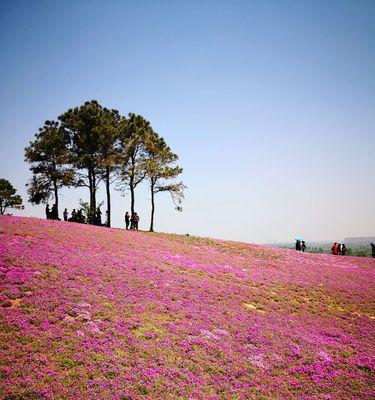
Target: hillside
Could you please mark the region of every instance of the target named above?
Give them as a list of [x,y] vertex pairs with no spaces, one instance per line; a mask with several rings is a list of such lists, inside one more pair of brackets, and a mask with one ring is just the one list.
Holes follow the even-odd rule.
[[60,222],[1,216],[0,221],[1,348],[0,361],[0,396],[5,399],[190,399],[194,400],[255,399],[369,399],[373,396],[374,350],[374,285],[375,259],[306,254],[254,245],[174,235],[133,232]]

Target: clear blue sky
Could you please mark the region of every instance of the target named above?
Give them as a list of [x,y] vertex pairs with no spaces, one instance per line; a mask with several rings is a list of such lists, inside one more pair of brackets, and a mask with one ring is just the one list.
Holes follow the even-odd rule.
[[[55,118],[68,108],[94,99],[125,114],[132,111],[146,117],[180,157],[180,164],[184,169],[183,181],[188,185],[183,213],[175,212],[169,199],[161,195],[157,203],[156,226],[157,230],[257,242],[289,241],[299,234],[309,240],[341,240],[346,236],[375,235],[375,1],[262,1],[31,1],[3,0],[0,5],[0,140],[0,176],[11,180],[26,201],[25,184],[30,176],[27,165],[23,162],[24,148],[45,120]],[[115,226],[122,226],[123,214],[129,207],[129,196],[115,192],[113,208]],[[144,186],[137,193],[137,208],[141,216],[141,227],[148,228],[149,196]],[[87,190],[69,189],[62,192],[61,204],[71,210],[80,198],[88,200]],[[21,215],[43,216],[43,206],[36,207],[28,203]],[[101,189],[98,198],[104,200],[106,194]]]

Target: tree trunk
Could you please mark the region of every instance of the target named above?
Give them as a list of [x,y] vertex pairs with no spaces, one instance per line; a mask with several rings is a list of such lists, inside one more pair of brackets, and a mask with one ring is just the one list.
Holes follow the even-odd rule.
[[96,177],[94,169],[93,168],[92,175],[92,199],[90,208],[90,212],[91,224],[96,224]]
[[56,209],[57,219],[59,215],[58,204],[58,189],[56,180],[53,181],[54,193],[56,208]]
[[106,186],[107,204],[107,227],[111,227],[111,208],[110,189],[110,169],[107,165],[106,170]]
[[92,170],[90,166],[88,169],[89,191],[90,191],[90,198],[89,215],[87,216],[89,224],[90,223],[92,223],[92,216],[91,216],[93,204],[93,189],[92,174]]
[[134,190],[133,181],[132,178],[130,183],[131,201],[131,224],[130,228],[132,229],[134,228],[134,224],[133,220],[135,211],[134,212],[135,199],[135,195]]
[[130,176],[129,186],[131,195],[131,224],[130,229],[133,229],[134,227],[134,217],[135,209],[134,211],[135,205],[135,193],[134,188],[135,190],[134,183],[134,173],[135,175],[134,166],[134,158],[132,158],[132,170]]
[[93,208],[95,214],[96,211],[96,177],[95,170],[93,170],[93,188],[92,186],[93,192]]
[[154,184],[155,183],[151,182],[151,215],[150,232],[153,232],[154,230],[154,213],[155,209],[154,196]]

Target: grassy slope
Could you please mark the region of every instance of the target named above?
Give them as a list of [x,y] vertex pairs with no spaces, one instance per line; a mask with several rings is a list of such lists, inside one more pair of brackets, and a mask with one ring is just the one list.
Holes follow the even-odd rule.
[[0,217],[0,321],[1,328],[0,397],[7,399],[240,399],[370,399],[374,368],[374,260],[360,258],[305,254],[247,244],[173,235],[143,233],[16,217]]

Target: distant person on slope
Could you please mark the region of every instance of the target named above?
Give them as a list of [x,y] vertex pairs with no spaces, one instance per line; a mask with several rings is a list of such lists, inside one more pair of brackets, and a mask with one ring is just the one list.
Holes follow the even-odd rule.
[[130,217],[129,212],[126,212],[125,217],[126,230],[129,230],[130,221]]
[[83,214],[82,209],[79,209],[76,215],[76,221],[80,223],[85,223],[85,216]]
[[375,258],[375,247],[374,243],[370,243],[372,251],[372,257]]
[[295,248],[297,251],[301,251],[301,244],[300,240],[296,240],[296,243]]
[[337,254],[340,255],[342,254],[342,250],[341,243],[338,243],[337,246]]
[[46,204],[45,211],[46,215],[46,219],[50,219],[51,213],[49,208],[49,204]]
[[71,213],[71,219],[69,219],[73,222],[76,222],[77,220],[77,213],[75,209],[73,209]]
[[68,212],[66,208],[65,209],[63,213],[63,215],[64,221],[68,221]]
[[344,243],[341,245],[341,253],[344,257],[345,256],[347,248],[346,250],[346,247]]
[[133,228],[134,230],[138,230],[138,225],[140,218],[137,213],[135,213],[133,219]]
[[97,209],[96,214],[96,225],[101,226],[102,226],[101,217],[102,213],[100,209],[100,205]]
[[335,242],[332,247],[331,250],[331,251],[333,255],[337,255],[338,254],[337,250],[338,251],[337,247],[337,243]]
[[51,219],[56,220],[60,219],[58,217],[57,205],[55,204],[53,204],[51,211]]
[[304,251],[305,253],[306,247],[305,241],[302,241],[301,249],[303,253]]

